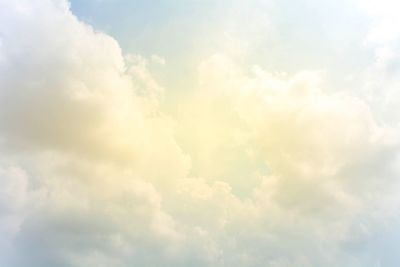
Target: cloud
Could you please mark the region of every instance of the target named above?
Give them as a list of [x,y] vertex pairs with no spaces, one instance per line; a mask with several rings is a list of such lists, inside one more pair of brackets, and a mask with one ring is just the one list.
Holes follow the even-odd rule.
[[397,79],[400,68],[400,60],[399,56],[400,46],[400,32],[398,28],[399,18],[394,10],[397,10],[399,6],[398,2],[389,0],[385,1],[361,1],[356,1],[360,9],[369,18],[369,29],[364,41],[364,46],[372,50],[374,57],[365,74],[366,78],[363,85],[368,99],[379,118],[387,123],[398,126],[398,122],[399,115],[397,107],[398,91],[399,85]]
[[[190,162],[174,141],[171,119],[159,113],[152,91],[156,85],[143,67],[134,62],[127,66],[116,41],[104,34],[95,31],[89,26],[80,22],[70,12],[66,1],[15,2],[1,1],[1,22],[0,31],[1,47],[0,88],[2,157],[6,159],[2,181],[2,217],[4,236],[9,236],[10,257],[2,256],[7,265],[16,266],[85,266],[89,265],[104,266],[125,266],[127,259],[134,258],[136,262],[152,260],[151,253],[167,251],[181,238],[174,227],[173,219],[161,209],[161,197],[149,180],[158,181],[157,186],[164,188],[186,174]],[[39,198],[31,196],[37,191],[41,193]]]
[[[242,262],[242,265],[257,266],[292,266],[298,264],[305,266],[373,266],[378,259],[371,259],[365,249],[347,254],[345,247],[362,236],[366,244],[372,241],[367,237],[379,228],[370,229],[369,223],[374,224],[376,219],[381,223],[391,216],[385,208],[399,201],[383,195],[394,193],[398,189],[397,174],[397,130],[378,124],[368,105],[360,98],[346,91],[326,92],[321,73],[306,71],[290,76],[284,73],[270,73],[258,67],[243,69],[223,55],[216,55],[202,63],[200,70],[200,85],[189,105],[195,108],[192,115],[200,119],[205,118],[205,125],[209,121],[213,128],[200,128],[206,133],[198,136],[192,143],[202,144],[204,155],[192,161],[194,166],[218,175],[228,184],[237,185],[237,180],[249,179],[249,176],[229,176],[226,172],[210,171],[212,167],[219,168],[218,164],[207,164],[208,160],[216,155],[220,163],[237,151],[244,148],[250,152],[237,155],[247,166],[230,164],[228,168],[240,173],[242,169],[254,171],[258,182],[246,199],[250,201],[242,210],[229,215],[232,223],[228,226],[233,228],[239,245],[238,251],[245,251],[254,262]],[[365,232],[353,234],[354,229],[358,229],[365,219]],[[242,211],[248,220],[237,224],[233,222],[239,219]],[[238,224],[246,229],[246,236],[239,236]],[[214,134],[210,142],[206,134],[212,130]],[[386,190],[389,183],[393,190]],[[182,130],[190,130],[191,124]],[[251,244],[243,243],[250,238]],[[188,123],[183,116],[182,123]],[[263,256],[255,251],[263,251]]]
[[[166,161],[164,168],[185,166],[180,172],[184,173],[189,163],[172,139],[171,123],[167,117],[157,114],[156,105],[148,97],[139,97],[139,86],[134,88],[134,84],[143,83],[145,90],[153,90],[156,84],[146,72],[144,65],[137,65],[126,66],[119,47],[115,40],[105,34],[96,32],[89,26],[80,22],[72,15],[63,1],[42,1],[35,5],[22,1],[18,4],[2,2],[4,13],[2,27],[2,54],[6,61],[2,64],[1,81],[1,99],[2,113],[0,117],[2,136],[6,144],[15,147],[24,147],[66,151],[93,158],[98,158],[119,163],[145,165],[154,163],[162,150],[167,156],[159,160]],[[141,94],[147,94],[142,89]]]
[[398,133],[394,126],[380,123],[366,101],[348,91],[326,91],[322,72],[304,71],[292,75],[267,71],[258,66],[244,67],[226,55],[217,54],[203,60],[199,65],[196,88],[181,99],[180,114],[167,114],[160,103],[167,92],[152,76],[148,66],[151,61],[168,66],[158,55],[148,59],[140,55],[123,56],[118,43],[112,38],[79,21],[71,12],[67,2],[62,0],[18,1],[0,1],[0,183],[0,265],[41,267],[126,266],[359,266],[393,266],[396,261],[395,250],[384,251],[380,246],[397,241],[398,203]]

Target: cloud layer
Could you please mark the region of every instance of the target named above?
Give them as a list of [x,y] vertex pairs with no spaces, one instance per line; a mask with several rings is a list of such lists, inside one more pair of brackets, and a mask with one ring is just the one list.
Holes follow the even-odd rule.
[[[365,42],[377,49],[377,62],[370,67],[385,73],[366,81],[367,97],[348,90],[328,90],[322,71],[302,71],[295,74],[274,73],[257,66],[244,66],[225,53],[211,54],[198,64],[196,81],[192,89],[176,102],[177,112],[168,113],[161,107],[163,96],[169,93],[152,76],[149,66],[151,60],[139,55],[123,55],[118,43],[111,37],[78,20],[64,0],[14,1],[0,0],[0,236],[0,265],[15,267],[154,266],[252,266],[256,267],[317,266],[396,266],[400,261],[395,249],[400,237],[396,226],[399,222],[399,196],[398,128],[376,102],[371,85],[383,78],[393,93],[397,85],[388,78],[388,62],[382,50],[395,54],[394,37],[377,42],[379,30],[373,28]],[[153,60],[168,65],[162,58],[154,55]],[[393,104],[390,111],[397,112]]]

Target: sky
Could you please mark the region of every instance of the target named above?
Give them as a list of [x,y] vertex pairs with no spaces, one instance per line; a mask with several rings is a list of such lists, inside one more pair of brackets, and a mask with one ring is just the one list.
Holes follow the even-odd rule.
[[399,267],[400,221],[400,30],[399,3],[394,0],[184,0],[35,0],[0,0],[0,266],[11,267],[303,267]]

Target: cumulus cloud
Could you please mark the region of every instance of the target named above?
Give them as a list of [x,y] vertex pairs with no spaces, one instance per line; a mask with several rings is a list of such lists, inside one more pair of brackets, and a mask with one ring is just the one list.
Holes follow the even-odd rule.
[[394,249],[381,250],[382,243],[397,241],[398,182],[397,129],[378,122],[367,102],[349,92],[324,90],[324,78],[321,72],[305,71],[293,75],[269,72],[257,66],[246,68],[220,53],[199,63],[198,82],[182,104],[183,113],[168,115],[161,108],[162,95],[168,93],[156,82],[148,68],[149,61],[167,65],[161,57],[153,56],[150,60],[140,55],[123,56],[118,42],[77,19],[63,0],[17,1],[0,1],[0,234],[0,265],[41,267],[52,266],[78,267],[91,266],[280,266],[393,266],[398,260]]
[[[171,168],[185,166],[180,172],[184,174],[189,162],[174,143],[172,136],[171,123],[167,117],[157,114],[156,105],[149,97],[140,97],[138,93],[152,95],[156,93],[157,85],[146,72],[144,65],[135,61],[129,67],[125,63],[118,45],[110,36],[94,31],[91,27],[80,22],[72,15],[64,1],[42,1],[35,5],[22,1],[16,4],[2,1],[3,14],[2,19],[2,53],[5,60],[2,65],[1,80],[1,132],[6,145],[13,146],[66,151],[90,157],[145,166],[157,160],[157,156],[163,151],[168,155],[159,160],[166,160],[164,168]],[[134,84],[145,84],[134,87]],[[157,147],[156,151],[150,150]]]
[[400,46],[400,32],[397,26],[400,23],[399,18],[395,11],[399,6],[398,2],[389,0],[385,1],[367,1],[359,0],[355,2],[369,19],[370,27],[364,42],[364,46],[372,49],[374,57],[373,61],[368,68],[366,75],[365,89],[368,99],[372,104],[380,119],[388,123],[398,126],[398,122],[399,114],[397,109],[398,103],[397,103],[399,88],[399,84],[397,80],[400,68],[400,60],[399,56]]
[[[398,189],[397,174],[397,130],[377,123],[368,105],[361,98],[344,91],[328,92],[323,89],[323,78],[319,72],[306,71],[290,76],[284,73],[270,73],[258,67],[244,69],[222,55],[215,55],[201,64],[200,71],[200,85],[193,102],[188,105],[197,107],[192,115],[199,119],[210,118],[213,128],[202,127],[205,134],[201,134],[192,142],[203,145],[203,155],[193,160],[194,167],[216,174],[231,186],[237,184],[236,180],[249,179],[250,171],[244,176],[225,176],[227,172],[209,171],[214,167],[219,168],[218,164],[207,164],[214,154],[223,162],[239,149],[245,148],[239,156],[242,163],[247,161],[247,166],[228,165],[238,173],[243,169],[256,171],[258,184],[254,187],[244,212],[251,223],[243,222],[237,225],[247,225],[246,237],[238,237],[241,243],[251,236],[252,245],[247,244],[237,249],[252,255],[256,263],[241,263],[245,265],[290,266],[296,265],[307,266],[374,266],[382,255],[372,260],[366,251],[362,250],[346,255],[345,247],[361,237],[366,244],[372,242],[368,236],[378,229],[372,227],[376,220],[385,220],[393,216],[386,209],[389,202],[396,203],[396,198],[384,197],[385,194],[392,194]],[[190,131],[191,124],[183,116],[182,123],[188,123],[186,130]],[[215,134],[210,141],[207,134],[212,128]],[[261,256],[250,249],[264,251]],[[386,190],[389,183],[393,189]],[[360,229],[365,222],[365,230]],[[241,233],[236,228],[234,233]]]
[[[158,180],[157,185],[163,188],[186,173],[190,162],[173,140],[172,120],[158,112],[154,97],[156,84],[147,73],[144,66],[136,62],[125,64],[119,46],[111,37],[95,31],[89,26],[78,21],[64,1],[17,2],[1,1],[1,58],[0,85],[2,153],[7,162],[2,173],[2,208],[5,236],[12,235],[9,246],[14,247],[11,260],[15,266],[83,266],[92,265],[105,266],[122,264],[126,258],[133,257],[146,261],[152,258],[151,253],[158,246],[161,251],[171,249],[170,240],[173,244],[179,238],[179,234],[175,232],[173,219],[161,209],[161,198],[149,180]],[[35,191],[41,193],[40,197],[30,198]],[[144,247],[148,247],[148,257],[143,256]],[[134,249],[134,244],[142,246]],[[153,232],[157,237],[151,238]]]

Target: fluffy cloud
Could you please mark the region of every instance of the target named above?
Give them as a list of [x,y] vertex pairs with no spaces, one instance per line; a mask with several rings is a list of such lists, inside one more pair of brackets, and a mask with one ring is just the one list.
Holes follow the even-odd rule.
[[398,2],[389,0],[385,1],[371,1],[357,0],[357,4],[369,19],[370,23],[370,27],[364,42],[364,46],[372,49],[374,57],[373,61],[366,72],[366,81],[364,86],[368,99],[372,104],[379,118],[387,123],[398,126],[398,119],[400,114],[398,112],[399,84],[397,78],[399,74],[400,59],[399,55],[400,49],[400,32],[397,26],[400,23],[399,18],[395,11],[399,6]]
[[[165,163],[164,168],[184,168],[173,175],[181,175],[185,173],[189,162],[174,143],[170,119],[157,113],[156,103],[148,97],[140,97],[138,93],[154,95],[155,86],[150,77],[138,74],[141,70],[145,74],[144,66],[134,62],[136,65],[126,66],[118,44],[110,37],[104,34],[95,32],[92,28],[80,22],[72,15],[63,1],[43,1],[34,5],[26,2],[10,3],[3,1],[2,6],[3,13],[1,26],[3,62],[1,76],[1,98],[2,113],[0,117],[2,136],[7,146],[69,151],[92,158],[96,158],[141,166],[145,169],[156,161],[162,150],[166,153],[158,158]],[[135,83],[145,83],[147,92],[138,92],[141,88],[132,86]],[[135,73],[135,77],[128,74]]]
[[[397,129],[377,122],[371,109],[365,101],[349,92],[324,90],[323,78],[320,72],[305,71],[294,75],[268,72],[257,66],[248,69],[222,55],[213,55],[199,65],[199,80],[192,94],[188,94],[178,114],[166,115],[159,106],[164,90],[152,77],[147,67],[149,61],[141,56],[130,55],[124,58],[116,41],[81,22],[72,14],[66,2],[61,0],[17,1],[0,1],[0,183],[0,265],[41,267],[50,266],[80,267],[87,266],[328,266],[394,266],[398,259],[391,246],[386,252],[380,247],[397,241],[398,184]],[[152,57],[158,62],[164,61],[157,57]]]
[[151,253],[159,248],[160,252],[169,250],[180,238],[169,215],[161,210],[161,197],[149,181],[158,181],[157,186],[165,188],[176,179],[185,175],[190,162],[173,140],[172,121],[158,112],[154,94],[158,94],[155,83],[146,73],[144,66],[134,61],[126,66],[119,47],[113,39],[78,21],[71,13],[65,1],[41,1],[34,4],[28,1],[9,2],[1,0],[1,44],[0,99],[2,110],[0,117],[3,156],[6,160],[2,176],[2,222],[5,236],[11,235],[8,246],[15,247],[9,263],[18,266],[83,266],[92,265],[105,266],[122,264],[130,257],[145,262],[152,258]]
[[[209,126],[207,117],[213,128],[202,127],[201,132],[192,143],[202,144],[203,154],[193,161],[194,167],[216,174],[230,185],[237,185],[237,180],[249,179],[251,175],[257,176],[258,183],[247,200],[241,203],[242,207],[229,215],[232,222],[227,228],[235,229],[233,233],[238,234],[233,239],[240,244],[236,249],[247,254],[253,262],[242,261],[241,265],[296,266],[373,266],[383,258],[384,263],[388,255],[375,255],[372,259],[364,249],[347,254],[345,247],[354,245],[361,238],[366,245],[372,243],[369,235],[374,236],[380,228],[379,224],[386,220],[391,221],[392,214],[386,209],[398,201],[394,194],[398,189],[397,130],[377,124],[369,107],[362,99],[344,91],[325,92],[320,72],[302,72],[292,76],[282,73],[269,73],[258,67],[243,69],[223,55],[215,55],[201,64],[200,71],[200,85],[190,106],[195,106],[192,116],[199,118],[200,123]],[[229,168],[241,173],[243,169],[247,169],[247,176],[230,176],[222,170],[210,171],[213,167],[220,168],[217,163],[209,165],[208,160],[217,154],[219,163],[232,160],[232,154],[240,158],[240,163],[246,162],[247,166],[230,164]],[[189,124],[181,130],[190,132],[191,124],[183,116],[182,124]],[[245,236],[240,236],[238,226],[247,226]],[[244,212],[250,223],[241,221],[236,226]],[[214,134],[210,140],[207,134],[212,130]],[[239,156],[233,153],[243,148]],[[263,251],[262,255],[254,251]],[[389,183],[392,189],[386,188]],[[251,245],[245,242],[250,239]]]

